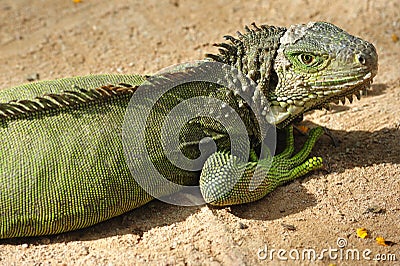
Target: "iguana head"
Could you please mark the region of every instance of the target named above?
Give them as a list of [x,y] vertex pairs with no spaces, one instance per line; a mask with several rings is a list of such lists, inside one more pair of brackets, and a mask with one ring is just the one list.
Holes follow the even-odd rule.
[[370,86],[373,78],[377,72],[377,62],[378,58],[375,47],[370,43],[351,35],[330,23],[320,22],[294,25],[287,29],[265,26],[258,27],[253,24],[254,29],[246,28],[247,34],[240,34],[238,39],[229,36],[225,37],[232,42],[228,44],[216,44],[222,48],[217,56],[209,55],[212,59],[234,65],[257,83],[259,87],[267,97],[271,106],[271,112],[267,116],[267,121],[280,127],[284,127],[308,111],[325,107],[332,102],[344,102],[347,97],[351,102],[353,96],[360,97],[360,92]]

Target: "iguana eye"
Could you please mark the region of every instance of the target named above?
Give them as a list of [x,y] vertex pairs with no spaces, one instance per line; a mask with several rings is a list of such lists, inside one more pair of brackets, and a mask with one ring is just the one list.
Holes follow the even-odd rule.
[[290,60],[294,67],[294,70],[298,72],[302,72],[313,73],[319,71],[328,65],[330,61],[329,55],[325,54],[314,54],[311,52],[301,52],[293,51],[295,52],[288,51],[286,54],[287,58]]
[[309,54],[300,54],[298,57],[300,61],[301,62],[305,65],[307,65],[308,66],[313,64],[315,57],[313,55]]

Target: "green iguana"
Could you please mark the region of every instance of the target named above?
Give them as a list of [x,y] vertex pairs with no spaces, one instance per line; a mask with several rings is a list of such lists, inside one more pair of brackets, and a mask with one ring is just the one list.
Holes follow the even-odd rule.
[[[236,92],[215,83],[195,81],[180,85],[164,94],[157,102],[157,108],[147,120],[145,143],[151,161],[163,177],[178,184],[187,185],[199,184],[206,202],[219,206],[245,203],[260,199],[280,185],[322,166],[322,159],[318,157],[308,158],[310,152],[323,130],[319,127],[311,130],[308,139],[300,151],[292,156],[294,145],[291,124],[308,111],[325,107],[329,103],[360,96],[360,91],[368,88],[377,72],[377,54],[373,45],[344,31],[329,23],[318,22],[286,28],[266,26],[246,28],[245,34],[238,33],[238,37],[225,36],[226,43],[216,44],[220,51],[218,55],[207,55],[206,62],[219,62],[232,66],[253,81],[268,101],[258,103],[269,113],[261,112],[261,118],[281,129],[286,131],[286,148],[271,160],[271,156],[261,156],[263,136],[260,132],[260,123],[248,105]],[[55,234],[90,226],[143,205],[153,199],[136,181],[129,168],[123,146],[123,125],[128,106],[140,116],[142,110],[140,104],[130,101],[139,86],[149,80],[150,76],[132,75],[113,75],[109,74],[60,79],[52,81],[43,81],[0,90],[0,238],[6,238]],[[230,105],[244,123],[250,146],[248,162],[241,163],[230,152],[231,141],[227,132],[219,122],[207,116],[195,118],[184,125],[179,134],[179,148],[187,158],[196,159],[201,153],[199,146],[207,136],[216,144],[217,150],[207,157],[201,170],[192,171],[181,169],[172,163],[164,153],[160,140],[162,118],[178,104],[193,97],[213,97]],[[240,169],[245,172],[233,184],[227,193],[218,194],[222,187],[233,183],[232,178]],[[253,189],[248,188],[253,177],[260,179],[260,185]],[[246,95],[253,100],[258,98],[260,93],[250,89]],[[156,186],[161,195],[168,193]],[[132,159],[134,164],[143,158]]]

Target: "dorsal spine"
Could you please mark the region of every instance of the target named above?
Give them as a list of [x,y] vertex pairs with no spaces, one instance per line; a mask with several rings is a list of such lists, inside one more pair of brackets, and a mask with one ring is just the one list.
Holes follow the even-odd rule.
[[69,91],[67,90],[62,93],[52,93],[39,96],[31,100],[19,100],[6,103],[0,103],[0,120],[10,120],[28,116],[42,112],[47,112],[55,110],[61,110],[67,108],[75,107],[95,102],[111,100],[116,97],[124,95],[129,95],[133,94],[137,87],[124,83],[120,83],[116,85],[108,85],[86,90],[79,87],[79,91]]
[[246,26],[244,35],[238,31],[238,37],[236,38],[228,35],[223,37],[229,42],[213,44],[214,46],[219,47],[219,54],[206,54],[207,57],[219,62],[225,63],[235,67],[241,71],[259,85],[257,86],[265,93],[269,91],[272,74],[274,60],[280,44],[279,41],[286,30],[286,28],[263,25],[259,26],[252,22],[252,27],[250,28]]

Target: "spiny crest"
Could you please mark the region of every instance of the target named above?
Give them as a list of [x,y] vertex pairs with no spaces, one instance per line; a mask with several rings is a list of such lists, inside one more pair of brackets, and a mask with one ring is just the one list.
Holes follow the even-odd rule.
[[245,26],[245,34],[238,32],[238,39],[231,36],[225,36],[225,38],[229,43],[214,44],[219,48],[219,55],[213,55],[207,54],[206,56],[216,61],[231,65],[236,68],[257,84],[257,86],[265,95],[276,86],[277,78],[272,72],[277,51],[280,45],[280,39],[286,31],[286,28],[264,25],[258,26],[254,23],[252,23],[252,28]]
[[17,100],[6,103],[0,103],[0,120],[14,119],[40,112],[46,112],[50,110],[59,110],[65,108],[69,108],[94,102],[102,101],[106,101],[121,95],[130,95],[136,90],[137,86],[133,86],[125,83],[120,83],[116,85],[109,85],[87,90],[77,87],[78,91],[67,90],[59,94],[54,94],[52,93],[37,97],[31,100]]
[[[251,24],[252,28],[245,26],[245,33],[237,32],[237,38],[229,35],[225,35],[224,39],[230,43],[216,43],[212,45],[219,48],[219,54],[206,54],[206,57],[210,58],[216,61],[226,63],[231,65],[235,64],[239,57],[245,53],[246,46],[257,44],[261,41],[260,40],[275,36],[281,32],[287,29],[279,27],[264,25],[258,26],[253,22]],[[265,46],[264,48],[269,48]]]

